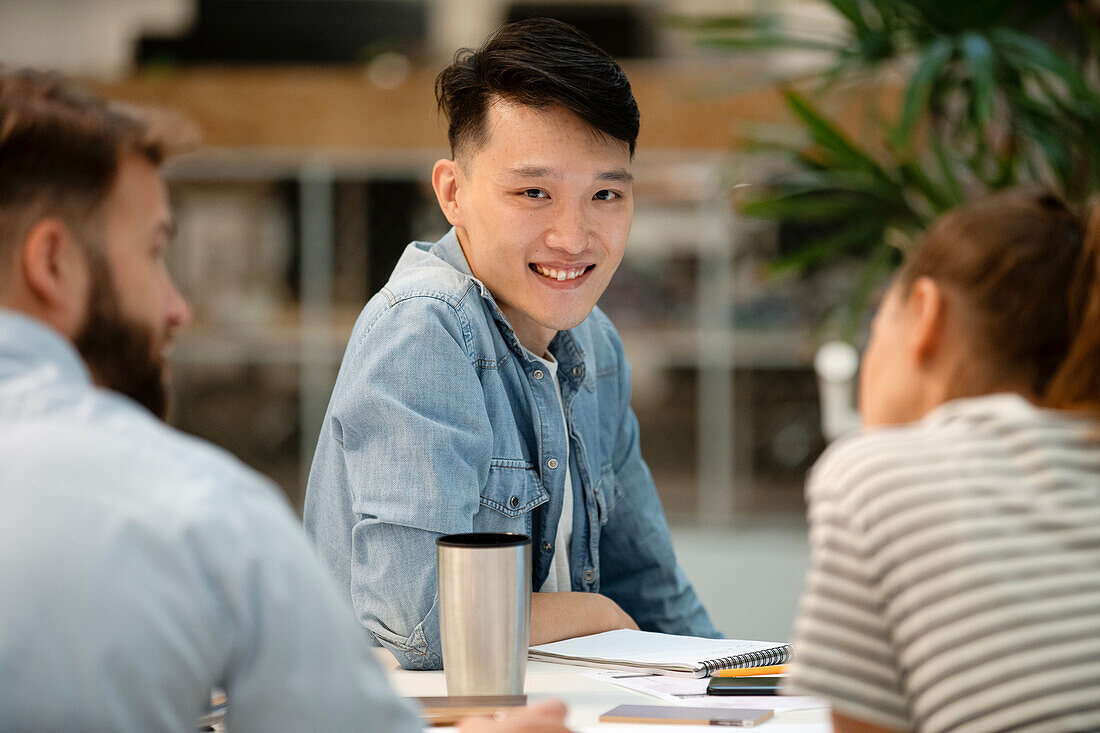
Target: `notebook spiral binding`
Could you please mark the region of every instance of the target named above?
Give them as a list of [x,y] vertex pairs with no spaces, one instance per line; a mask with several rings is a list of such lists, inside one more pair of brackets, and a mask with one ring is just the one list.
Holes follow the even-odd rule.
[[776,665],[786,663],[790,658],[792,650],[792,645],[784,645],[775,648],[709,660],[704,660],[701,664],[707,676],[711,676],[720,669],[728,669]]

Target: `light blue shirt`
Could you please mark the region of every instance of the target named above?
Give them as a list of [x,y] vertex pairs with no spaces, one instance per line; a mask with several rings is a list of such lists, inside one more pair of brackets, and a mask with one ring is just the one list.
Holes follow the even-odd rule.
[[229,699],[227,725],[232,732],[288,730],[361,731],[414,731],[421,727],[413,713],[392,693],[373,658],[368,638],[333,588],[291,512],[270,483],[222,451],[172,430],[126,397],[92,386],[87,369],[67,340],[34,320],[0,309],[0,731],[61,730],[194,731],[214,685],[226,688]]
[[[597,307],[579,327],[559,332],[548,347],[557,362],[561,397],[546,366],[521,343],[488,289],[473,276],[453,230],[437,243],[410,243],[387,284],[364,308],[352,333],[324,421],[307,488],[305,523],[365,627],[407,668],[430,669],[441,666],[434,541],[441,535],[465,532],[519,532],[533,537],[532,588],[541,588],[552,568],[558,521],[572,522],[567,590],[603,593],[617,602],[645,630],[704,636],[718,635],[692,587],[677,564],[666,520],[650,473],[640,454],[638,422],[631,408],[630,370],[617,330]],[[571,477],[572,511],[563,517],[567,467]]]

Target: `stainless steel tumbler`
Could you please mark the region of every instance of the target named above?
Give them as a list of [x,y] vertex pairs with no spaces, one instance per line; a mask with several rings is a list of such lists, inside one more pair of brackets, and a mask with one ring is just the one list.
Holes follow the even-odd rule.
[[517,695],[523,693],[529,638],[531,592],[531,540],[525,534],[470,533],[444,536],[436,540],[440,627],[447,695]]

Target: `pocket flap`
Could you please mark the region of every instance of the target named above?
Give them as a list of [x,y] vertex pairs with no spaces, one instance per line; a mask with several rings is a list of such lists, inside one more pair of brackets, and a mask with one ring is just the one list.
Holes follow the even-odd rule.
[[542,484],[537,472],[531,464],[523,460],[495,459],[490,464],[487,482],[481,493],[480,503],[493,509],[508,517],[516,517],[524,514],[549,500],[549,496]]

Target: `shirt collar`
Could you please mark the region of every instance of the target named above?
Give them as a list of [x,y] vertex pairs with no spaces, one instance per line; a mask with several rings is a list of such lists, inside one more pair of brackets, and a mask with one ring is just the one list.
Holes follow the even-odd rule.
[[489,293],[474,276],[463,251],[455,228],[453,226],[444,236],[432,245],[429,252],[460,272],[474,279],[482,288],[487,295]]
[[962,418],[994,416],[1012,419],[1028,419],[1033,417],[1040,408],[1020,394],[1013,392],[1002,392],[950,400],[930,410],[923,418],[923,422],[932,425],[938,425]]
[[511,347],[529,359],[534,356],[521,345],[515,333],[514,329],[488,289],[474,274],[463,251],[455,228],[453,228],[430,248],[430,253],[469,278],[478,288],[481,296],[488,305],[491,312],[502,329],[502,334]]
[[[487,302],[494,317],[501,327],[502,334],[510,347],[528,361],[536,360],[536,356],[520,343],[512,326],[499,307],[489,290],[473,273],[463,251],[454,227],[431,247],[430,253],[468,277],[476,284],[483,299]],[[584,354],[576,340],[569,331],[559,331],[550,344],[550,350],[564,371],[579,381],[583,379],[586,370],[584,366]],[[579,364],[580,370],[575,369]]]
[[15,371],[22,371],[44,365],[50,365],[56,369],[61,380],[92,384],[92,379],[89,370],[71,342],[57,331],[38,320],[14,311],[0,308],[0,376]]

